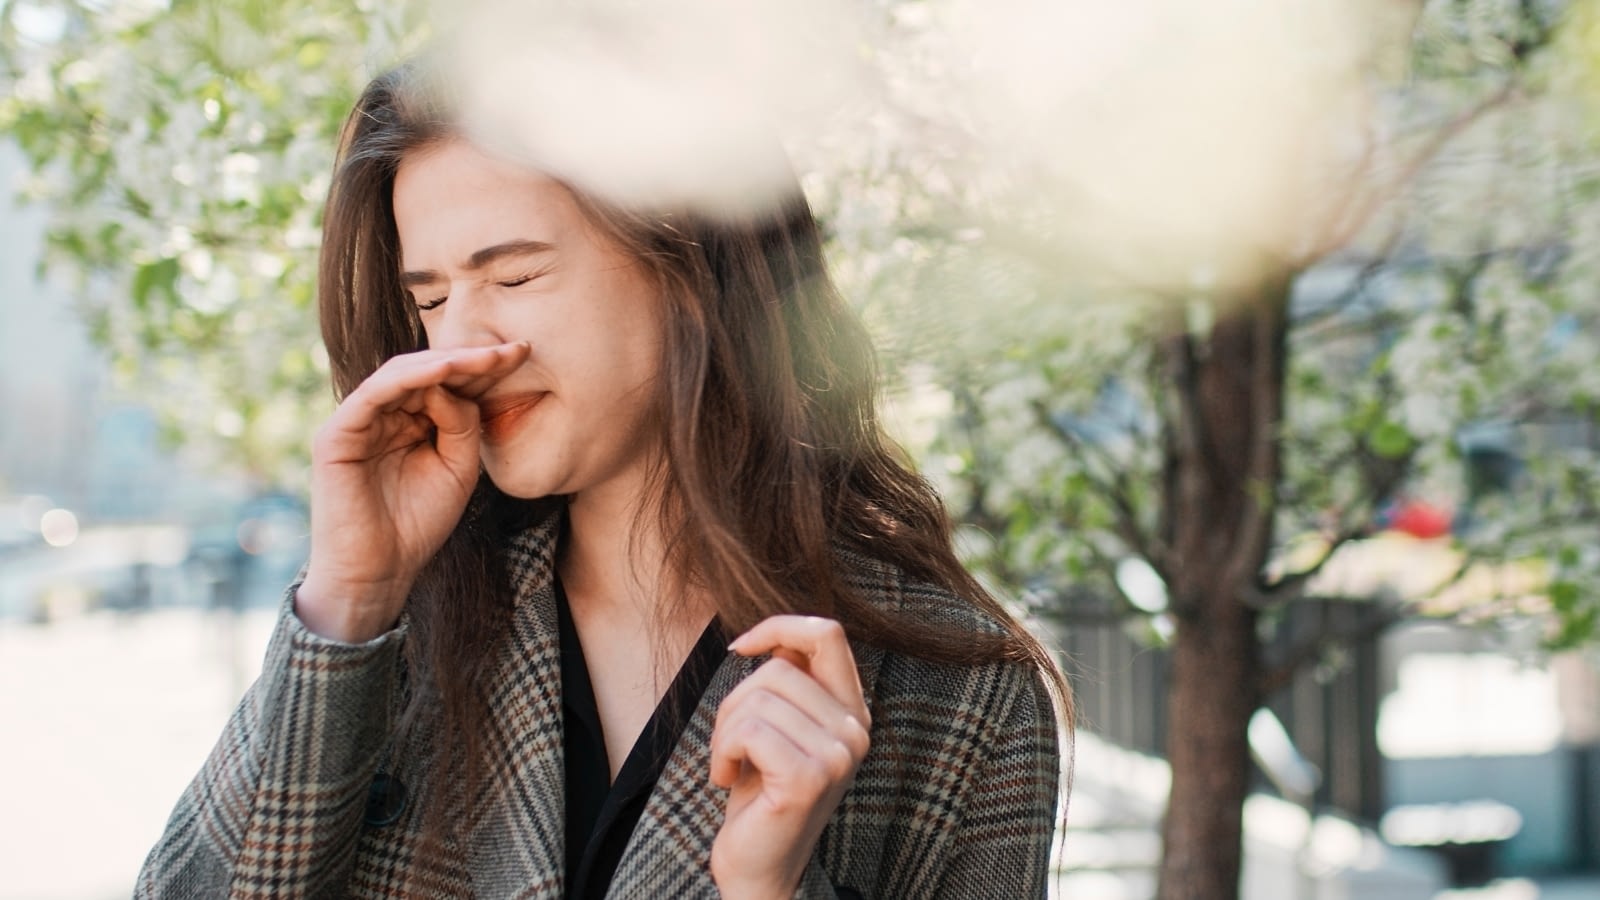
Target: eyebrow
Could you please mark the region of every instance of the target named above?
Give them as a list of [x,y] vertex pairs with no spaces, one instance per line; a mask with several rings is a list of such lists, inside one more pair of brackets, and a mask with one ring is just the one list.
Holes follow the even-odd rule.
[[[527,239],[516,239],[480,249],[471,254],[464,267],[470,271],[478,271],[498,261],[509,257],[526,256],[554,251],[555,245],[547,242]],[[431,270],[401,272],[400,278],[402,285],[408,287],[432,283],[441,279],[439,273]]]

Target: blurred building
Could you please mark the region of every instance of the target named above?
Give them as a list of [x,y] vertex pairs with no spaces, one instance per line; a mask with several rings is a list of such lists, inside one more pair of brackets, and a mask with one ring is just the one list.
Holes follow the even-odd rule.
[[37,276],[46,218],[43,209],[18,205],[15,190],[26,173],[23,161],[13,147],[0,142],[0,496],[38,494],[76,512],[84,521],[151,519],[166,515],[174,484],[184,480],[174,456],[161,447],[156,420],[146,408],[115,396],[105,355],[90,344],[74,307],[75,298],[61,285]]
[[95,417],[105,379],[104,368],[85,339],[65,292],[38,279],[37,265],[46,217],[41,209],[20,207],[14,199],[17,186],[26,173],[18,153],[10,145],[0,144],[0,424],[0,493],[43,493],[62,504],[81,506],[89,493],[80,452],[92,443]]

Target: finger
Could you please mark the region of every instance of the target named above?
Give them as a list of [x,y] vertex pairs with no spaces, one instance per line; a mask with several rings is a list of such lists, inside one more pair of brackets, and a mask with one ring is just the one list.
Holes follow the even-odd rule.
[[470,381],[488,375],[501,377],[525,361],[530,351],[526,341],[475,348],[462,348],[450,350],[429,350],[393,357],[364,381],[346,399],[343,405],[354,404],[357,409],[364,407],[378,411],[391,411],[404,403],[408,393],[436,385]]
[[477,445],[479,437],[480,412],[477,404],[460,397],[440,386],[434,386],[421,393],[422,413],[433,424],[436,434],[436,443],[442,453],[448,445],[467,445],[473,459],[477,459]]
[[852,717],[851,712],[818,683],[807,671],[775,656],[734,688],[719,706],[718,721],[738,715],[745,704],[764,694],[779,696],[806,713],[812,719],[814,727],[831,730],[840,726],[846,718]]
[[385,366],[405,366],[413,362],[426,363],[436,359],[447,359],[457,364],[460,370],[481,373],[498,366],[517,365],[526,360],[531,351],[531,345],[526,340],[480,346],[422,350],[395,356],[386,362]]
[[838,701],[853,711],[859,711],[862,723],[869,724],[858,673],[844,630],[837,621],[820,617],[781,615],[767,618],[731,643],[729,648],[744,657],[786,651],[781,657],[802,666]]
[[[326,460],[364,459],[376,450],[412,445],[427,440],[437,425],[444,424],[448,440],[460,437],[469,424],[475,433],[478,411],[473,402],[452,396],[438,387],[458,365],[480,370],[487,366],[514,367],[514,360],[525,357],[525,344],[521,352],[508,355],[509,362],[494,362],[503,352],[481,353],[473,350],[464,360],[439,351],[424,351],[391,359],[346,398],[318,435],[319,456]],[[475,459],[477,435],[471,435],[470,453]]]
[[421,416],[426,405],[424,394],[431,388],[438,387],[450,372],[450,360],[439,359],[419,362],[393,371],[375,374],[344,399],[328,424],[336,430],[357,433],[371,429],[395,413],[404,413],[412,417]]
[[[867,736],[854,719],[828,697],[823,710],[807,709],[781,693],[761,688],[747,695],[741,704],[724,719],[719,715],[718,727],[725,734],[738,734],[751,718],[766,723],[784,735],[825,771],[833,783],[848,778],[865,755],[869,745]],[[714,728],[713,743],[718,731]]]
[[450,373],[443,382],[453,393],[470,400],[477,400],[496,384],[517,370],[531,356],[531,349],[526,341],[492,347],[494,354],[486,361],[476,358],[454,363]]
[[741,776],[746,762],[759,773],[772,774],[778,773],[799,774],[815,767],[810,759],[799,746],[769,723],[754,718],[743,720],[736,729],[727,729],[719,742],[714,731],[711,766],[711,781],[720,787],[732,788]]
[[464,399],[474,401],[479,400],[495,386],[517,370],[518,366],[511,366],[502,370],[493,371],[482,375],[470,376],[452,376],[445,381],[445,386],[454,394]]
[[372,374],[344,399],[335,414],[341,424],[352,429],[364,427],[384,414],[403,409],[407,402],[414,399],[414,394],[427,388],[440,384],[450,371],[451,362],[448,356],[415,354],[415,358],[395,358]]

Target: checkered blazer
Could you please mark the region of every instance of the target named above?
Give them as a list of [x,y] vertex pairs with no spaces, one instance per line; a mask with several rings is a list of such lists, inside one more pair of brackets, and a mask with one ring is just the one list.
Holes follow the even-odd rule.
[[[406,698],[401,653],[405,626],[362,645],[341,644],[309,633],[285,605],[258,681],[250,688],[200,773],[185,791],[138,878],[135,897],[250,898],[276,897],[559,898],[564,897],[564,774],[558,631],[552,584],[555,523],[547,521],[515,539],[509,557],[517,598],[511,634],[500,646],[491,682],[487,778],[474,803],[480,817],[468,833],[425,840],[423,810],[463,801],[423,764],[435,735],[430,727],[395,728]],[[837,885],[869,898],[1043,898],[1057,805],[1060,761],[1054,712],[1039,675],[1018,664],[947,667],[854,644],[872,716],[871,749],[821,838],[796,896],[834,899]],[[717,898],[709,867],[710,849],[724,817],[725,792],[709,783],[710,736],[719,702],[759,663],[731,654],[718,668],[654,788],[613,879],[608,898]],[[944,591],[912,583],[882,564],[851,556],[842,558],[855,589],[887,606],[977,629],[999,627]],[[378,827],[365,815],[370,787],[379,772],[401,781],[410,799],[397,820]]]

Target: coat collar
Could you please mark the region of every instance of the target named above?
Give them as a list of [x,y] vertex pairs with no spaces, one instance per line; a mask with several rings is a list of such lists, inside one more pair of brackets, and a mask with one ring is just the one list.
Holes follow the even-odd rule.
[[[486,897],[563,898],[565,858],[564,754],[559,631],[553,585],[554,562],[562,515],[558,511],[519,535],[508,547],[507,564],[516,600],[510,636],[501,646],[489,687],[489,733],[484,747],[488,770],[476,807],[483,812],[466,848],[478,895]],[[710,849],[724,818],[726,791],[709,783],[711,734],[722,699],[763,661],[729,654],[716,670],[662,772],[619,863],[608,897],[715,896],[709,869]],[[851,642],[870,709],[883,652],[876,647]],[[898,580],[888,568],[866,563],[870,583],[862,586],[882,598]]]

